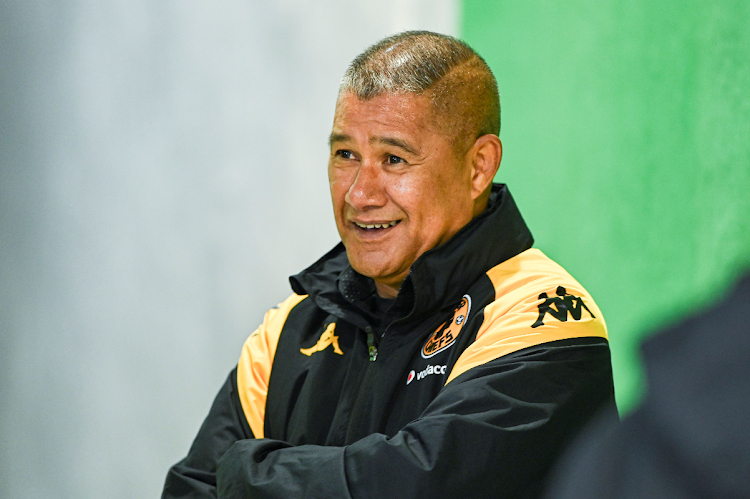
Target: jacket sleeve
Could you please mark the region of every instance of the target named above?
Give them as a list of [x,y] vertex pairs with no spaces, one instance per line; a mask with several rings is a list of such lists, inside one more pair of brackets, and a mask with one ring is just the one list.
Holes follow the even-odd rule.
[[186,498],[215,498],[217,494],[216,489],[216,473],[217,461],[236,441],[253,437],[242,410],[237,392],[235,368],[230,374],[219,392],[186,457],[171,468],[168,472],[161,499]]
[[561,340],[530,347],[471,368],[446,385],[421,416],[392,437],[376,433],[345,447],[329,447],[306,445],[294,447],[283,442],[266,439],[237,441],[220,460],[217,473],[218,497],[226,499],[255,498],[405,498],[428,497],[455,498],[527,498],[539,496],[545,475],[567,442],[601,408],[615,406],[608,344],[605,339],[592,337]]
[[231,373],[216,397],[211,409],[200,430],[186,458],[169,469],[163,492],[162,499],[183,498],[215,498],[217,461],[235,441],[263,436],[263,423],[266,397],[271,368],[281,330],[291,310],[306,297],[294,294],[266,313],[263,322],[246,340],[237,366]]

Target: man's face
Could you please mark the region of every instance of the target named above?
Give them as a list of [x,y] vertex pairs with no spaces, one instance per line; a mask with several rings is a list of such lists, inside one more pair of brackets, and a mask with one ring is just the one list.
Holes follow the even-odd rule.
[[358,272],[375,280],[379,293],[383,296],[395,296],[410,267],[422,253],[445,242],[472,219],[474,206],[471,191],[471,169],[463,155],[456,152],[449,138],[441,134],[433,123],[430,102],[427,97],[410,94],[385,94],[363,102],[351,93],[342,93],[338,99],[331,138],[329,166],[329,180],[336,222],[351,265]]

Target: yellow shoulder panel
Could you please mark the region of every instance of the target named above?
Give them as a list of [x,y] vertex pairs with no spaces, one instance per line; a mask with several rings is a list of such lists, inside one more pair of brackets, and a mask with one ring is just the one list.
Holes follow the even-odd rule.
[[485,307],[483,323],[478,331],[476,341],[461,354],[450,374],[446,383],[472,368],[519,350],[551,341],[583,337],[607,337],[606,325],[599,309],[586,290],[568,273],[539,250],[531,248],[491,269],[487,273],[495,288],[495,301]]
[[257,438],[264,438],[264,420],[268,387],[273,361],[277,347],[280,334],[291,310],[307,296],[294,294],[276,307],[268,311],[265,315],[263,322],[248,338],[244,344],[237,368],[237,385],[240,401],[245,415],[253,434]]

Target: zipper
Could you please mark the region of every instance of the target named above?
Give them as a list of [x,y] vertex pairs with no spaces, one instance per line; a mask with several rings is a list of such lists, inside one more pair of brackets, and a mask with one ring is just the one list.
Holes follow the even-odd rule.
[[[387,324],[381,335],[381,338],[385,338],[385,337],[389,332],[394,324],[401,323],[405,321],[411,315],[409,314],[406,316],[402,317]],[[371,344],[371,337],[369,333],[372,330],[369,327],[364,329],[368,332],[368,346],[372,345]],[[372,358],[372,354],[373,348],[375,353],[375,357],[377,357],[377,349],[373,345],[371,348],[371,360],[375,360]],[[412,273],[411,267],[409,270],[408,277],[411,277]],[[416,300],[416,291],[414,299]]]
[[374,335],[372,327],[368,326],[364,329],[367,334],[367,341],[369,356],[369,361],[372,362],[376,361],[378,353],[377,348],[374,343]]
[[[366,326],[365,331],[367,334],[367,341],[369,357],[369,361],[372,362],[376,361],[378,354],[378,350],[374,342],[374,334],[373,330],[371,326]],[[401,319],[394,321],[387,325],[381,335],[381,339],[385,337],[393,324],[404,320],[408,317],[402,317]],[[412,273],[411,267],[409,270],[409,277]],[[416,292],[415,294],[415,301],[416,299]]]

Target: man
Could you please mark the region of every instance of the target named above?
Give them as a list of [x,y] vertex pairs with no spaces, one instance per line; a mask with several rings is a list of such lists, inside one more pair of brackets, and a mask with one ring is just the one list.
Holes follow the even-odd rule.
[[[355,59],[342,79],[330,141],[329,176],[335,219],[342,243],[290,281],[295,294],[268,312],[262,325],[247,339],[238,364],[219,393],[187,457],[170,470],[162,497],[290,498],[537,497],[548,469],[566,442],[601,407],[614,405],[610,359],[603,316],[586,291],[564,270],[531,246],[533,240],[505,186],[491,184],[501,159],[499,99],[495,79],[485,62],[462,41],[429,32],[408,32],[382,40]],[[575,318],[565,308],[578,303]]]

